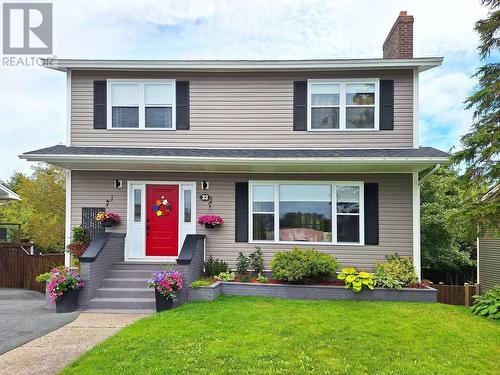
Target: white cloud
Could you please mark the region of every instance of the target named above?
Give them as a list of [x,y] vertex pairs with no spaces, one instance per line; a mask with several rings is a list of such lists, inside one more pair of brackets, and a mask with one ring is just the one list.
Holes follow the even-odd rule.
[[[163,58],[167,59],[198,58],[343,58],[380,57],[382,44],[399,11],[406,10],[415,17],[415,56],[445,55],[445,65],[434,72],[425,73],[422,79],[421,100],[422,126],[421,144],[455,144],[471,116],[462,110],[461,103],[471,87],[468,77],[478,63],[476,55],[477,37],[473,30],[474,21],[486,15],[486,10],[478,1],[392,0],[367,1],[273,0],[205,0],[191,1],[165,0],[139,1],[84,0],[78,1],[54,1],[55,53],[58,57],[89,58]],[[2,145],[0,151],[0,179],[8,177],[14,169],[28,171],[27,163],[16,158],[22,152],[65,141],[65,74],[42,69],[2,68],[0,72],[0,137],[14,140]],[[447,142],[439,143],[434,130],[447,135],[443,137]]]

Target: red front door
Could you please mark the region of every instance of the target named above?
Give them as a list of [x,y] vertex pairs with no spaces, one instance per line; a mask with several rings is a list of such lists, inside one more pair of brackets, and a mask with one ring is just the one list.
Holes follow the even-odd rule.
[[178,185],[147,185],[146,192],[146,256],[178,256],[178,221],[179,189]]

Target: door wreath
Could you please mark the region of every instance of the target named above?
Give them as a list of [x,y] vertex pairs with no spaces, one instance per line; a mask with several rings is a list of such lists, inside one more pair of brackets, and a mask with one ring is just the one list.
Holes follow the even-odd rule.
[[170,214],[172,207],[170,203],[168,201],[164,196],[161,196],[161,199],[156,200],[155,204],[153,207],[153,211],[155,211],[156,215],[159,216],[167,216]]

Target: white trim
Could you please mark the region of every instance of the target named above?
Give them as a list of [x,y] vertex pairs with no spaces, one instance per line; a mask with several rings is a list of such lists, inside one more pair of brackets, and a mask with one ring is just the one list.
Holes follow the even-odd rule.
[[[129,180],[127,183],[127,221],[126,225],[127,231],[127,235],[125,243],[125,252],[124,257],[125,261],[168,262],[176,261],[178,256],[168,256],[164,257],[154,256],[145,256],[145,236],[144,239],[144,256],[140,258],[132,257],[128,257],[131,228],[132,218],[130,203],[131,199],[131,187],[134,185],[142,185],[144,194],[142,196],[142,207],[141,214],[144,221],[146,218],[147,185],[174,185],[178,186],[178,200],[179,204],[178,215],[178,255],[179,255],[183,245],[184,239],[187,234],[196,234],[196,182],[192,181],[160,181],[156,180],[152,181],[148,180]],[[191,206],[192,204],[192,220],[191,225],[184,225],[181,207],[181,202],[183,202],[183,188],[188,186],[192,187]]]
[[[371,132],[379,130],[379,96],[380,91],[379,86],[380,78],[346,78],[342,79],[334,78],[332,79],[307,79],[307,131],[316,132],[348,132],[352,131],[356,132],[363,131],[369,131]],[[349,105],[349,107],[363,107],[374,108],[374,128],[346,128],[346,114],[348,105],[346,103],[346,84],[351,84],[360,83],[375,84],[375,100],[373,105],[368,105],[360,106]],[[311,122],[312,102],[311,97],[312,93],[311,84],[330,84],[339,85],[339,106],[314,106],[315,108],[322,107],[330,108],[335,107],[339,107],[339,128],[325,129],[313,129]]]
[[[66,189],[65,193],[66,197],[65,208],[65,248],[70,244],[71,240],[71,230],[72,206],[71,208],[72,201],[71,197],[72,191],[71,187],[72,183],[72,179],[71,170],[66,170],[66,183],[65,185]],[[69,267],[71,264],[71,255],[69,252],[65,252],[65,266]]]
[[[271,244],[310,245],[320,245],[365,246],[364,235],[364,181],[311,181],[289,180],[249,180],[248,203],[248,222],[249,244]],[[283,184],[308,185],[331,185],[331,201],[332,217],[331,222],[332,228],[332,242],[326,242],[287,241],[279,241],[279,186]],[[354,215],[359,216],[359,242],[339,242],[334,234],[337,230],[337,216],[339,215],[336,211],[336,190],[337,186],[359,186],[359,213]],[[254,212],[256,213],[274,215],[274,240],[253,240],[253,186],[263,185],[273,186],[274,190],[274,212]]]
[[479,284],[480,284],[480,240],[479,236],[477,237],[476,238],[476,283]]
[[417,275],[419,282],[421,279],[421,252],[420,219],[420,186],[418,182],[418,172],[413,172],[412,186],[412,197],[413,219],[413,226],[412,230],[413,234],[413,252],[412,254],[413,262]]
[[419,148],[419,72],[415,67],[413,70],[413,147],[417,149]]
[[[142,130],[151,131],[171,131],[176,130],[176,79],[108,79],[106,82],[107,86],[106,91],[107,89],[107,130],[120,131],[126,131],[130,130],[135,131]],[[172,105],[171,103],[172,124],[172,128],[149,128],[145,127],[145,110],[146,106],[145,101],[145,91],[144,86],[147,84],[168,84],[172,86]],[[139,92],[138,93],[138,103],[137,105],[139,113],[139,123],[137,127],[116,128],[112,127],[112,107],[111,86],[114,84],[134,84],[138,85]],[[148,105],[148,107],[153,107],[157,105]]]
[[71,94],[72,88],[72,73],[71,69],[68,69],[67,73],[66,92],[66,146],[71,146],[71,113],[72,113],[71,109],[72,93]]
[[337,70],[409,69],[416,68],[422,71],[439,66],[443,62],[443,57],[422,57],[424,58],[400,59],[385,59],[381,58],[367,59],[327,59],[305,60],[100,60],[78,59],[48,59],[44,63],[45,67],[56,70],[65,71],[70,68],[74,69],[97,70],[148,70],[189,71],[275,71],[279,70],[294,71]]
[[4,201],[8,201],[13,200],[19,201],[21,200],[20,196],[5,186],[0,184],[0,202]]

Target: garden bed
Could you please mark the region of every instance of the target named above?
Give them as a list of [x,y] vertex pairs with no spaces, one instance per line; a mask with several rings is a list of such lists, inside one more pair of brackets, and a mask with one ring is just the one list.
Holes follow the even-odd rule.
[[378,301],[403,301],[426,302],[437,302],[437,290],[429,287],[425,288],[404,288],[400,290],[385,288],[374,288],[374,290],[366,290],[356,293],[342,286],[334,285],[304,285],[252,283],[230,282],[221,282],[219,281],[207,287],[189,288],[188,297],[188,301],[203,300],[215,300],[220,294],[238,296],[252,296],[273,297],[289,299],[318,300],[355,300]]

